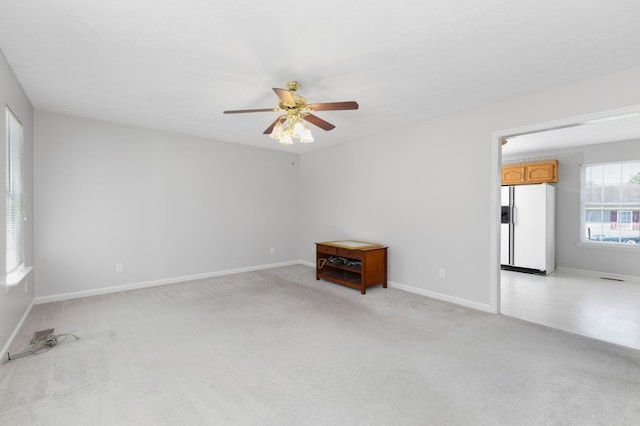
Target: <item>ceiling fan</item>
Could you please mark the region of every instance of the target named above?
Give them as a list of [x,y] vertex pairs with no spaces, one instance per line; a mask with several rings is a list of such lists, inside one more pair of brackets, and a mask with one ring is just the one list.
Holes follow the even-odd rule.
[[332,130],[336,126],[311,113],[317,111],[340,110],[355,110],[359,108],[358,102],[353,101],[318,103],[309,104],[305,98],[296,93],[301,84],[296,81],[286,81],[287,89],[273,88],[280,101],[277,108],[267,108],[236,110],[228,110],[222,113],[227,114],[265,112],[276,112],[281,113],[262,134],[268,134],[273,138],[284,144],[293,144],[293,138],[298,138],[302,142],[313,142],[313,137],[306,123],[310,123],[326,131]]

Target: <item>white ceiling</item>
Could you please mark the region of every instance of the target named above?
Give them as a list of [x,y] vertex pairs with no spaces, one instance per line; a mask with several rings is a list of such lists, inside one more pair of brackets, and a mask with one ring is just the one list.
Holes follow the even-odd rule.
[[[231,142],[301,152],[364,137],[428,119],[577,80],[640,66],[640,0],[399,0],[391,2],[327,0],[310,2],[239,0],[0,0],[0,47],[35,108]],[[278,103],[271,87],[284,87],[285,80],[298,80],[303,84],[299,92],[311,102],[358,100],[360,110],[319,112],[320,117],[337,125],[330,133],[315,129],[316,143],[283,148],[261,132],[275,119],[275,112],[223,116],[222,110],[273,107]]]
[[613,115],[603,119],[588,123],[580,123],[574,126],[558,129],[551,129],[507,138],[507,143],[501,147],[503,156],[509,156],[541,152],[545,152],[588,145],[629,140],[640,139],[640,110],[636,113],[620,116]]

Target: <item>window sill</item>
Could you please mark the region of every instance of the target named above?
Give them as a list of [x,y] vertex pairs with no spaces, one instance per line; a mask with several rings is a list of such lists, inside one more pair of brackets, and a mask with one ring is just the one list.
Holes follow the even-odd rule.
[[33,269],[32,265],[27,267],[22,267],[9,274],[6,275],[5,286],[8,287],[12,287],[20,284],[29,274]]
[[631,251],[631,252],[640,250],[640,244],[619,243],[599,242],[580,242],[576,243],[577,246],[582,248],[599,249],[610,250],[627,251]]

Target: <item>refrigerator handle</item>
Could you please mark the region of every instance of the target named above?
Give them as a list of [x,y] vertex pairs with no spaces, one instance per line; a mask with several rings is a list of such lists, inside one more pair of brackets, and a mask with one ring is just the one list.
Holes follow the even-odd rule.
[[517,222],[517,218],[518,214],[517,213],[517,209],[515,205],[512,208],[512,223],[515,225]]

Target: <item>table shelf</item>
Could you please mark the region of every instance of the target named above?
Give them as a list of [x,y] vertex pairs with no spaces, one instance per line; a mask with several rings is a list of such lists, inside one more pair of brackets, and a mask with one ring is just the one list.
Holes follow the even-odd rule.
[[[382,284],[383,288],[387,288],[387,247],[376,243],[368,243],[356,241],[329,241],[331,242],[316,243],[316,280],[321,279],[361,290],[361,294],[366,294],[366,288],[375,285]],[[330,258],[344,258],[349,262],[360,262],[360,265],[352,265],[328,262]]]

